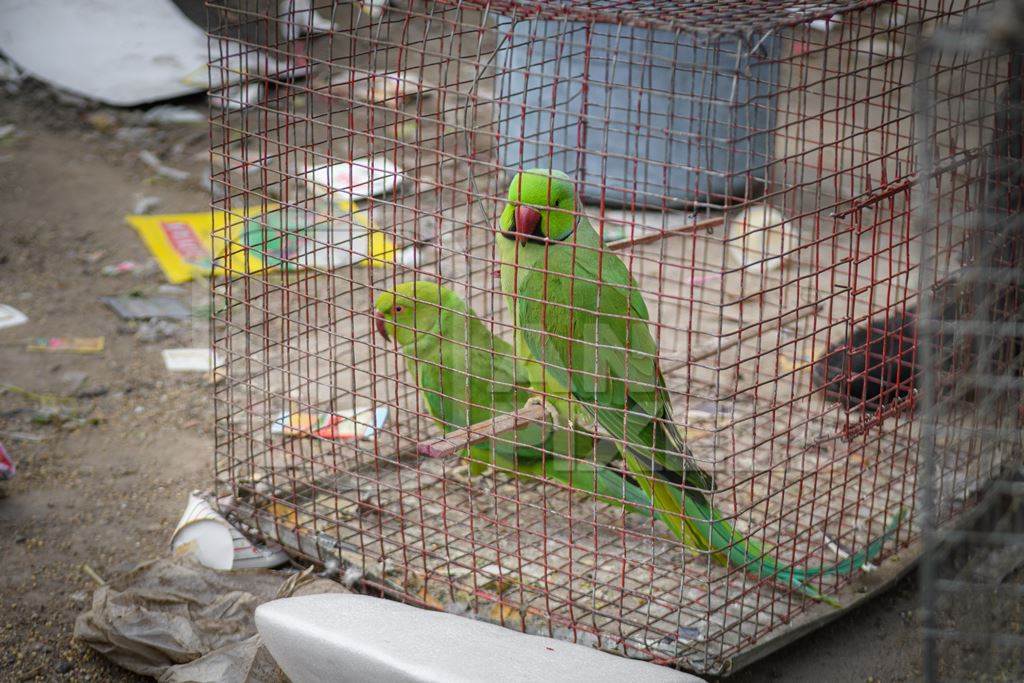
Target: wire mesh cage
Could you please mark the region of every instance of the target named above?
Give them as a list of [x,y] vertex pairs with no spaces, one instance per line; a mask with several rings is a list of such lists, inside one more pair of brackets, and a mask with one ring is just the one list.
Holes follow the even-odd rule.
[[[917,489],[922,432],[917,384],[922,281],[953,289],[975,253],[985,155],[998,125],[989,104],[1010,82],[1004,55],[987,53],[926,61],[933,102],[925,141],[934,159],[927,169],[918,160],[913,73],[927,36],[986,10],[980,2],[686,3],[471,1],[327,3],[209,0],[214,236],[213,318],[216,354],[216,497],[221,509],[249,531],[316,562],[343,565],[349,579],[395,598],[700,672],[725,673],[896,575],[914,559],[921,525]],[[929,431],[932,447],[957,453],[956,485],[938,490],[934,504],[950,518],[970,505],[991,475],[1020,453],[1015,441],[965,438],[966,429],[1020,424],[1018,407],[991,411],[975,401],[944,406],[942,418],[963,429]],[[927,185],[929,219],[915,217]]]
[[[997,97],[983,103],[980,115],[993,124],[981,152],[981,176],[974,185],[960,267],[951,273],[935,265],[936,251],[927,231],[920,243],[922,279],[919,345],[922,489],[925,553],[922,559],[922,592],[925,641],[924,672],[926,680],[1020,680],[1024,675],[1024,447],[1021,421],[1024,410],[1024,288],[1024,242],[1021,235],[1024,192],[1024,4],[1013,0],[961,24],[938,31],[918,55],[918,92],[922,171],[930,176],[941,163],[931,137],[948,124],[939,113],[946,105],[931,76],[937,63],[952,60],[998,59],[1007,78]],[[923,228],[942,211],[938,185],[922,185],[922,209],[917,216]],[[962,419],[965,405],[985,419]],[[971,483],[975,478],[989,483],[980,489]],[[973,505],[968,515],[957,514]],[[978,451],[980,458],[964,458]]]

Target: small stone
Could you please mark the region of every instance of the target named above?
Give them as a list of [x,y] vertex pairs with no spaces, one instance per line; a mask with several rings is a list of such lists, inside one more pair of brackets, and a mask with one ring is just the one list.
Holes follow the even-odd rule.
[[55,667],[57,673],[62,674],[66,674],[70,672],[74,669],[74,665],[70,662],[61,660]]

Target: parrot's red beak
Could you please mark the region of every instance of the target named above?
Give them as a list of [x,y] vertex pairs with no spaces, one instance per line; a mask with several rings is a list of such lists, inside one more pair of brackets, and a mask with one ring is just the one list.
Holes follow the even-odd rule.
[[375,327],[377,331],[385,341],[390,341],[389,337],[386,330],[386,320],[383,314],[379,311],[374,311],[374,317]]
[[521,242],[525,242],[529,237],[535,235],[542,218],[541,213],[532,207],[525,205],[521,205],[515,208],[514,216],[515,228],[517,235],[516,239]]

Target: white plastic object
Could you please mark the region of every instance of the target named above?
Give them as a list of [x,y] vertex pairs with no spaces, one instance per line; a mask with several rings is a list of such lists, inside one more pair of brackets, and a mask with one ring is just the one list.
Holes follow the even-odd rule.
[[256,626],[267,648],[293,683],[330,681],[485,682],[490,683],[544,681],[572,682],[633,681],[657,682],[664,681],[696,683],[703,679],[665,667],[612,655],[589,647],[555,639],[531,635],[448,613],[424,610],[393,601],[356,594],[321,594],[274,600],[259,606],[255,614]]

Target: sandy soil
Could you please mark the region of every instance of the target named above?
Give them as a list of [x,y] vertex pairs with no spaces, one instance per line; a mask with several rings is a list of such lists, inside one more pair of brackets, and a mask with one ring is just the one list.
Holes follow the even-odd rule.
[[[131,679],[71,639],[73,621],[94,584],[81,567],[86,563],[102,577],[111,576],[119,567],[162,554],[189,492],[210,479],[212,391],[201,378],[168,375],[159,356],[162,347],[191,345],[192,332],[186,326],[174,338],[151,344],[140,343],[133,325],[123,323],[97,299],[101,296],[157,289],[161,275],[101,277],[101,267],[125,260],[146,263],[147,251],[123,220],[141,194],[161,197],[160,211],[202,210],[209,202],[197,179],[206,164],[204,130],[186,126],[122,136],[130,115],[84,110],[54,104],[47,94],[29,89],[14,98],[0,97],[0,124],[14,123],[16,132],[0,141],[0,236],[0,299],[29,315],[29,324],[0,331],[0,383],[35,393],[71,397],[60,416],[48,417],[39,400],[10,389],[0,392],[0,439],[17,462],[19,473],[0,493],[0,607],[0,680],[54,679],[62,672],[77,680]],[[106,350],[97,356],[26,352],[25,339],[42,336],[101,336],[106,336]],[[158,180],[135,156],[142,140],[169,163],[197,172],[189,183]],[[185,136],[194,141],[174,156],[166,152]]]
[[[159,196],[158,212],[205,210],[209,200],[199,181],[207,166],[205,126],[141,127],[139,112],[85,110],[55,102],[47,92],[29,86],[16,97],[0,97],[0,125],[14,123],[15,133],[0,140],[0,303],[12,304],[30,316],[29,324],[0,331],[0,384],[18,388],[0,391],[0,438],[17,462],[20,473],[0,491],[0,610],[0,680],[133,680],[131,676],[72,640],[73,619],[87,602],[94,584],[83,568],[85,564],[104,578],[131,564],[166,553],[168,538],[191,489],[203,487],[212,479],[212,389],[202,378],[167,374],[160,359],[161,348],[204,344],[203,331],[181,327],[173,338],[150,343],[140,340],[135,327],[119,320],[97,297],[134,291],[155,292],[163,281],[160,274],[101,276],[101,267],[125,260],[147,263],[147,251],[123,221],[141,195]],[[738,681],[903,681],[918,677],[914,582],[911,578],[862,609],[730,679]],[[41,336],[102,336],[106,336],[106,350],[97,356],[33,353],[24,350],[26,339]],[[157,178],[136,156],[145,147],[170,165],[191,171],[191,180],[179,182]],[[57,415],[47,412],[39,394],[65,396]],[[206,293],[185,289],[177,295],[201,305]]]

